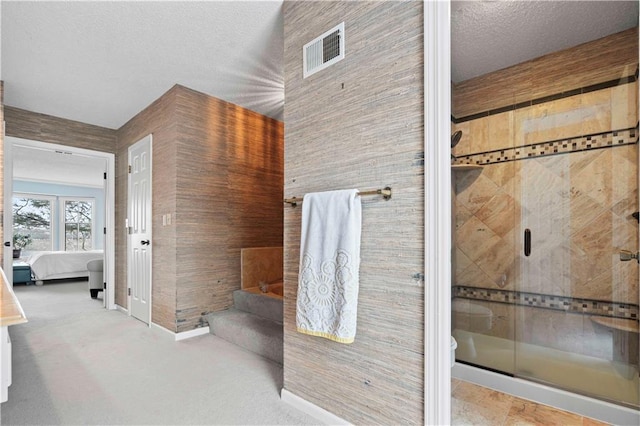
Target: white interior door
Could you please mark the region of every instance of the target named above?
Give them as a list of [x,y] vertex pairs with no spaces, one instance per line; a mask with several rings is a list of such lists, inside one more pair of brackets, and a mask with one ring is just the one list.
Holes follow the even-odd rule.
[[152,266],[151,259],[151,205],[151,166],[152,136],[148,135],[129,148],[129,180],[128,203],[128,224],[129,229],[128,248],[128,272],[130,299],[129,297],[130,315],[150,325],[151,311],[151,270]]

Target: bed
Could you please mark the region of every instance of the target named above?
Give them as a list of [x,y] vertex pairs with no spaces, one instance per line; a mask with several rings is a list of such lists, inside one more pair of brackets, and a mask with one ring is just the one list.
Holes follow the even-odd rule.
[[37,284],[41,284],[45,280],[88,277],[87,263],[92,260],[97,259],[103,259],[104,255],[103,250],[95,250],[93,251],[81,251],[77,252],[55,251],[32,252],[25,260],[30,266],[32,275]]

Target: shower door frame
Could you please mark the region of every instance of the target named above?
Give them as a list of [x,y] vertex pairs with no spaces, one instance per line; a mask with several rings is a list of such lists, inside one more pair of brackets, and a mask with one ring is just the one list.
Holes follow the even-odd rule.
[[450,1],[424,1],[424,159],[425,211],[424,248],[425,253],[424,278],[424,424],[451,424],[451,225],[451,194],[450,139],[451,133],[450,118],[451,114],[450,29]]

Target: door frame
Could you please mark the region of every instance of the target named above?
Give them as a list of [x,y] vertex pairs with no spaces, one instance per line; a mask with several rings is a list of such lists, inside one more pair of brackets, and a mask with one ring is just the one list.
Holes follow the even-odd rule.
[[[131,236],[129,232],[129,217],[131,209],[131,173],[127,173],[127,199],[126,222],[127,248],[127,312],[128,316],[132,316],[131,302],[132,302],[131,288],[132,284],[132,277],[131,240]],[[149,147],[149,159],[150,175],[149,186],[150,202],[149,209],[151,220],[153,217],[153,188],[152,183],[153,179],[153,139],[152,134],[148,134],[131,145],[127,149],[127,163],[130,168],[131,164],[131,154],[132,148],[148,139]],[[153,238],[151,238],[152,243],[148,247],[150,259],[149,270],[149,277],[148,314],[149,320],[147,326],[152,327],[152,304],[153,268],[152,264],[153,260]],[[148,224],[150,234],[152,235],[152,219]]]
[[450,0],[424,1],[424,146],[425,222],[424,249],[425,255],[424,310],[424,424],[450,424],[451,414],[451,229],[451,183],[450,150],[451,121]]
[[[104,239],[104,279],[108,286],[103,292],[103,298],[106,309],[115,310],[115,227],[115,154],[63,145],[14,137],[5,135],[4,142],[4,167],[3,171],[4,187],[4,212],[12,212],[11,195],[13,191],[13,146],[20,146],[53,151],[58,150],[105,160],[107,177],[105,181],[105,223],[106,233]],[[4,237],[7,241],[13,234],[12,227],[14,218],[9,214],[4,214]],[[8,250],[5,246],[4,251],[5,258],[4,262],[6,267],[12,259],[7,259]],[[13,284],[11,267],[7,275],[8,280]]]

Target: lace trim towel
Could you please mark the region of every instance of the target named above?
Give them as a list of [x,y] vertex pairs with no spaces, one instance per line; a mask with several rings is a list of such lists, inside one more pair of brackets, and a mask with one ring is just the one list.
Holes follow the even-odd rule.
[[361,203],[357,189],[305,194],[303,201],[300,264],[297,300],[296,322],[298,332],[310,335],[323,337],[341,343],[353,343],[356,332],[360,253],[361,221]]

